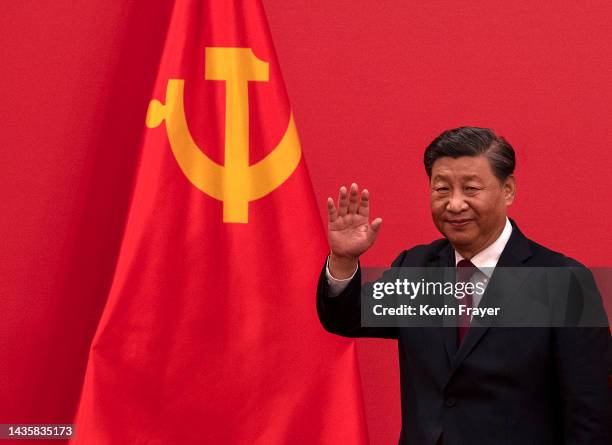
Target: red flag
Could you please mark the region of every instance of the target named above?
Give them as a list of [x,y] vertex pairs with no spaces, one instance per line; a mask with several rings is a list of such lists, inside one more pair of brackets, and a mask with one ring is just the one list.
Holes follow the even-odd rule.
[[367,442],[354,344],[323,332],[316,317],[314,285],[327,249],[319,215],[262,6],[259,1],[216,1],[176,0],[146,118],[127,222],[110,294],[92,344],[76,422],[76,437],[72,442],[80,444],[326,444]]

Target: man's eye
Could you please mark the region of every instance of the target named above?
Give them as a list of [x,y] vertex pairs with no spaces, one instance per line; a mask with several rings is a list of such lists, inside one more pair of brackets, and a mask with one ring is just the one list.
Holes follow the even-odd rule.
[[437,192],[446,192],[448,191],[448,187],[439,187],[434,190]]
[[466,187],[465,190],[468,191],[473,192],[478,190],[478,188],[474,187]]

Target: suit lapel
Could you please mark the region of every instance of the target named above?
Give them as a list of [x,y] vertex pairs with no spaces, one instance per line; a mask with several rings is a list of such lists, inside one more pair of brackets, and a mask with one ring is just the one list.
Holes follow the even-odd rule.
[[[456,323],[454,317],[447,317],[449,316],[443,318],[443,328],[439,330],[440,335],[445,348],[450,366],[452,364],[457,353],[457,345],[458,341]],[[455,261],[454,250],[449,242],[441,251],[437,260],[433,263],[431,265],[438,268],[445,268],[443,269],[445,275],[442,279],[442,282],[447,282],[454,281],[454,271]],[[450,306],[457,302],[453,301],[448,301]],[[451,295],[450,300],[456,300]]]

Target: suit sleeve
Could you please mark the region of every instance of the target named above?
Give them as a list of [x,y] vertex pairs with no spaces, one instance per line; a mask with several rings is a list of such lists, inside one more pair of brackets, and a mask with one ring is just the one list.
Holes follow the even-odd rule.
[[[329,332],[346,337],[364,337],[398,339],[398,330],[394,327],[361,327],[361,265],[355,275],[343,292],[336,296],[330,296],[324,263],[322,271],[319,277],[317,289],[317,313],[322,326]],[[406,252],[404,251],[394,260],[391,266],[396,267],[401,266]],[[384,272],[384,279],[388,280],[390,274],[396,273],[392,269]]]
[[608,375],[607,351],[610,344],[610,330],[607,326],[607,318],[597,287],[589,270],[585,268],[578,268],[570,288],[570,298],[580,303],[567,306],[582,312],[581,316],[574,313],[567,313],[568,326],[553,328],[553,336],[557,373],[560,384],[561,395],[565,408],[564,436],[566,445],[610,444],[610,398],[607,387]]

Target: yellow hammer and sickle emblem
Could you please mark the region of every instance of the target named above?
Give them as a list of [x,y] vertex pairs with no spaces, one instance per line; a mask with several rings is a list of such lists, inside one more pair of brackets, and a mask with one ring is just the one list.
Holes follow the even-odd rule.
[[191,136],[186,120],[184,106],[184,79],[168,79],[165,104],[155,99],[151,100],[147,111],[146,124],[148,128],[156,128],[165,120],[168,139],[175,158],[182,171],[192,184],[207,195],[223,202],[223,222],[228,223],[248,223],[248,203],[263,197],[281,185],[293,172],[300,161],[301,149],[292,113],[289,118],[288,126],[279,144],[265,157],[253,165],[249,165],[249,124],[248,81],[269,82],[269,64],[256,57],[250,48],[207,47],[205,51],[205,80],[225,81],[226,96],[224,166],[214,162],[200,149]]

